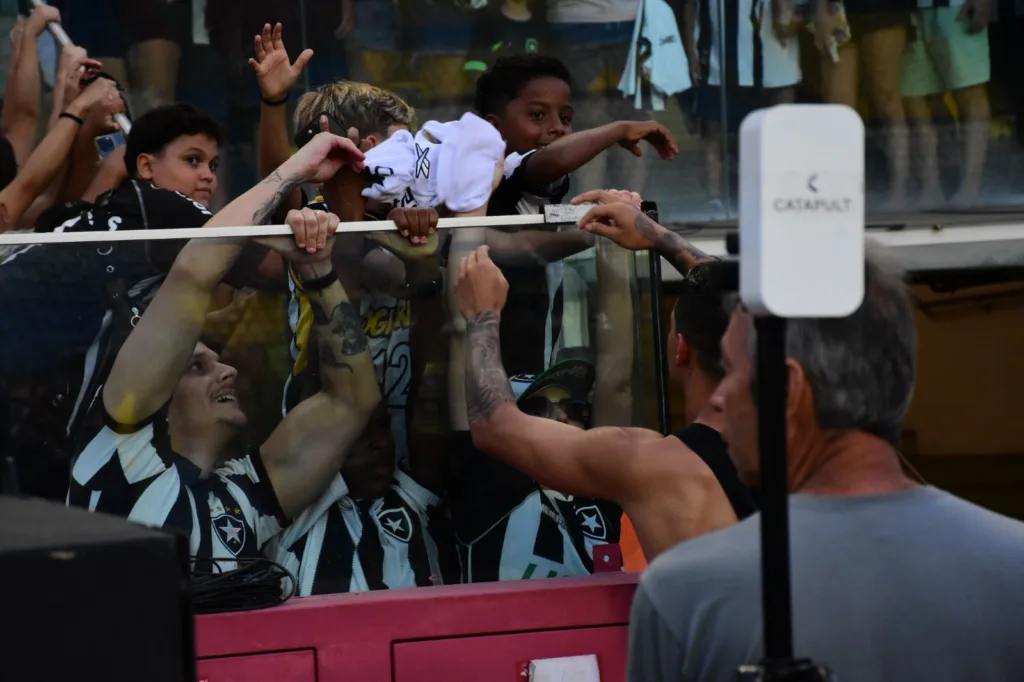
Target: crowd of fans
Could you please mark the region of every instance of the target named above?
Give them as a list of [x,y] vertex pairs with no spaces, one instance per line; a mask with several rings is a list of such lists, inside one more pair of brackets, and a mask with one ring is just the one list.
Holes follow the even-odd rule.
[[[55,2],[71,35],[128,91],[135,114],[178,99],[189,100],[221,121],[229,121],[220,205],[245,190],[260,166],[254,132],[260,116],[256,89],[243,64],[251,55],[252,36],[265,22],[285,24],[295,53],[315,54],[299,80],[300,87],[281,94],[293,106],[299,93],[343,78],[387,88],[415,106],[424,120],[453,120],[472,105],[475,82],[498,55],[541,53],[559,59],[571,74],[578,130],[615,120],[658,118],[693,152],[667,171],[647,161],[626,166],[601,157],[573,173],[581,187],[629,187],[658,203],[674,221],[735,217],[736,169],[734,135],[743,117],[755,108],[779,102],[831,102],[854,106],[869,124],[869,209],[901,211],[948,207],[969,208],[1015,198],[1020,154],[1011,134],[1015,119],[1020,140],[1024,107],[1019,36],[1024,15],[1017,0],[914,0],[835,2],[812,0],[545,0],[303,0],[284,4],[267,0],[95,0],[87,5],[66,0]],[[45,81],[56,80],[52,45],[43,51]],[[10,9],[0,5],[0,31]]]
[[[634,547],[633,568],[654,562],[641,581],[632,621],[631,679],[723,679],[758,653],[757,449],[751,317],[730,298],[736,273],[642,211],[640,162],[612,149],[670,160],[681,150],[666,126],[630,115],[577,102],[573,86],[627,58],[636,10],[624,7],[614,23],[593,23],[586,3],[555,3],[547,27],[573,54],[567,61],[527,49],[495,58],[476,79],[474,105],[422,123],[404,97],[388,88],[391,27],[403,7],[373,0],[342,2],[334,37],[351,36],[363,80],[335,80],[301,94],[290,122],[287,105],[319,56],[286,48],[283,24],[266,24],[255,37],[250,76],[259,90],[258,182],[225,203],[219,180],[225,132],[209,113],[172,100],[183,3],[173,2],[142,18],[101,2],[137,27],[92,52],[74,45],[60,52],[46,133],[35,145],[41,87],[36,38],[62,16],[55,7],[40,7],[17,26],[1,125],[7,162],[0,198],[0,231],[65,233],[288,224],[292,237],[48,243],[6,248],[0,263],[0,398],[6,403],[3,448],[24,491],[188,534],[195,573],[226,571],[242,560],[267,556],[288,570],[300,595],[590,574],[607,546]],[[914,325],[905,284],[883,255],[868,251],[865,302],[849,319],[792,323],[787,341],[797,640],[803,649],[862,680],[914,675],[910,661],[928,660],[935,679],[1010,679],[1024,661],[1006,638],[1021,631],[1024,608],[1009,579],[1024,557],[1024,527],[904,476],[896,449],[915,379]],[[757,4],[764,63],[757,84],[741,59],[739,75],[699,53],[705,38],[694,21],[738,20],[734,9],[686,2],[681,21],[697,110],[705,113],[710,188],[720,182],[722,136],[735,121],[717,109],[720,88],[753,96],[747,109],[792,100],[800,12]],[[657,251],[683,275],[667,339],[672,378],[686,395],[686,428],[671,436],[633,427],[634,306],[630,251]],[[817,16],[817,42],[839,72],[858,54],[872,76],[870,40],[886,44],[910,23],[909,15],[863,22],[849,11]],[[564,201],[591,206],[578,225],[437,229],[439,218],[531,215]],[[448,52],[432,41],[458,41],[460,15],[437,12],[413,39],[443,75]],[[610,163],[625,190],[570,185],[570,174]],[[903,174],[899,110],[886,109],[892,176]],[[236,3],[209,0],[204,31],[232,42],[216,15]],[[144,108],[120,145],[114,115]],[[352,231],[346,224],[393,220],[398,230]],[[863,634],[878,621],[900,636],[882,639]],[[531,14],[525,3],[504,2],[505,16]],[[968,117],[972,95],[948,83]],[[117,79],[111,58],[138,65]],[[950,667],[955,641],[971,650]],[[592,253],[593,273],[580,265],[583,252]],[[774,59],[790,65],[774,81]],[[833,101],[845,101],[835,74]],[[967,175],[958,195],[976,191]],[[981,23],[977,2],[965,16]],[[895,181],[893,201],[907,198]]]

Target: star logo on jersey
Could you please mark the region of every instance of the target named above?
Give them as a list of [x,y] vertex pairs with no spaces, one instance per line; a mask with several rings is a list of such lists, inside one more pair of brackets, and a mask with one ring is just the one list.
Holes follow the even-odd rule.
[[403,508],[393,508],[391,509],[382,509],[376,513],[377,519],[385,533],[404,543],[409,543],[412,537],[412,521],[407,510]]
[[605,540],[607,536],[607,530],[604,518],[599,509],[594,504],[589,506],[577,508],[576,511],[577,520],[582,528],[582,532],[588,537],[597,540]]
[[246,527],[239,508],[226,508],[223,504],[212,492],[208,499],[212,526],[221,544],[236,557],[245,545],[246,535]]
[[417,142],[415,146],[417,156],[415,177],[418,178],[422,177],[425,178],[430,178],[430,169],[431,165],[428,156],[431,147],[422,147]]

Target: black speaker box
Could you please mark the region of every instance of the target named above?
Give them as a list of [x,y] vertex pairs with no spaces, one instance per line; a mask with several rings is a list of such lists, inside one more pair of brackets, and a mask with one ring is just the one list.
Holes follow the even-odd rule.
[[0,615],[0,679],[39,682],[66,680],[116,682],[195,682],[194,624],[188,590],[188,550],[186,538],[133,524],[124,519],[34,499],[0,496],[0,582],[4,593]]

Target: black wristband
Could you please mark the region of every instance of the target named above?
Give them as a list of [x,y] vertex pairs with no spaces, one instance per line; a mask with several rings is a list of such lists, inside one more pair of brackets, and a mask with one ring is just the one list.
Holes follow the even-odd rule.
[[306,281],[299,278],[302,290],[306,292],[318,292],[327,288],[338,280],[337,272],[332,269],[328,274],[316,279]]
[[77,116],[68,112],[62,112],[57,118],[65,118],[71,120],[75,122],[80,126],[84,124],[84,120]]
[[283,98],[276,100],[271,100],[265,97],[261,96],[261,100],[265,105],[272,106],[281,106],[287,104],[289,100],[289,95],[286,94]]

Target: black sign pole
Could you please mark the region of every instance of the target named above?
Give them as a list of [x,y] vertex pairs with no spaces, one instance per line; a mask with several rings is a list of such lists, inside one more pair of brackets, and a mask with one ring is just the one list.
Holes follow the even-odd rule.
[[[808,659],[794,659],[790,567],[788,500],[787,428],[786,417],[788,390],[788,374],[786,366],[786,319],[772,316],[755,317],[756,340],[756,396],[758,408],[758,441],[761,478],[761,500],[760,525],[764,659],[756,666],[744,665],[739,668],[737,679],[741,682],[835,682],[835,678],[827,668]],[[733,255],[739,254],[739,239],[731,234],[727,239],[727,251]]]
[[764,315],[755,319],[757,336],[756,353],[757,399],[759,418],[758,444],[760,461],[762,506],[760,520],[762,580],[762,603],[764,619],[764,643],[766,664],[776,661],[787,661],[793,659],[792,614],[789,556],[786,407],[788,394],[785,346],[786,319]]

